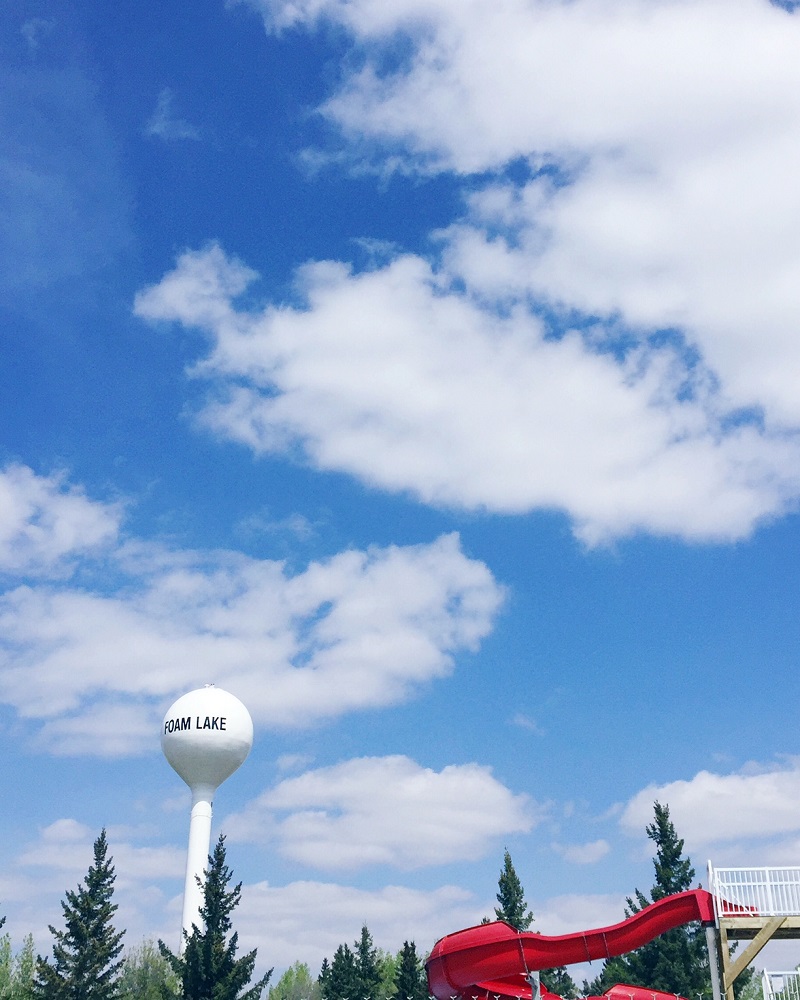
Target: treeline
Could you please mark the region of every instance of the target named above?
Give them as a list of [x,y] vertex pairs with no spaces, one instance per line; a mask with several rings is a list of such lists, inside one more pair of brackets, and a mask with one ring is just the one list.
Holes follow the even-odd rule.
[[[145,942],[122,957],[124,932],[115,930],[113,892],[115,875],[104,830],[94,843],[94,859],[82,883],[62,900],[63,928],[49,927],[53,940],[51,956],[36,956],[32,937],[26,937],[20,950],[13,954],[9,935],[0,936],[0,1000],[259,1000],[267,989],[271,972],[252,983],[257,950],[237,957],[238,939],[230,916],[240,901],[241,882],[231,887],[232,873],[226,862],[224,836],[220,838],[209,861],[200,916],[204,925],[185,937],[183,953],[176,956],[163,942]],[[295,962],[271,988],[265,1000],[428,1000],[424,962],[413,941],[406,941],[396,955],[376,947],[366,924],[354,944],[341,943],[330,960],[326,957],[316,978],[305,963]],[[541,971],[541,983],[547,990],[569,1000],[582,995],[599,995],[616,983],[642,986],[696,1000],[707,1000],[711,995],[708,955],[701,927],[691,925],[671,930],[636,951],[604,962],[598,977],[578,988],[565,967]],[[627,900],[626,917],[641,910],[650,903],[692,887],[696,874],[671,821],[668,807],[655,802],[653,822],[645,828],[655,847],[655,882],[648,895],[637,889]],[[527,931],[535,922],[508,850],[499,877],[495,918]],[[752,1000],[751,973],[739,976],[735,984],[736,998]]]
[[269,991],[269,1000],[387,1000],[427,1000],[427,982],[423,964],[413,941],[406,941],[396,955],[376,947],[368,927],[363,925],[359,939],[351,946],[344,943],[337,948],[332,959],[324,958],[318,977],[314,978],[307,964],[297,962],[287,970]]

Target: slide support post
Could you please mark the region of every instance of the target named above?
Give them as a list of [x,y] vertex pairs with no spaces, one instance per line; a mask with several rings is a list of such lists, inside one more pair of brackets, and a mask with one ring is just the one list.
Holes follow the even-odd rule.
[[716,929],[713,925],[705,925],[705,933],[709,959],[709,965],[711,980],[713,1000],[722,1000],[720,976],[719,971],[719,958],[717,942]]

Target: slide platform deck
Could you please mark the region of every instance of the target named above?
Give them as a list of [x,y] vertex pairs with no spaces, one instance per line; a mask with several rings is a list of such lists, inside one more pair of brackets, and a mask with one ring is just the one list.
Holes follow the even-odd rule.
[[[564,935],[550,936],[518,931],[505,922],[497,921],[468,928],[443,937],[434,946],[426,964],[430,994],[437,1000],[476,1000],[481,997],[531,1000],[532,992],[527,976],[536,971],[621,955],[640,947],[667,931],[690,922],[714,923],[713,896],[705,890],[697,889],[669,896],[655,902],[617,924]],[[642,1000],[659,996],[657,991],[621,986],[618,994],[608,1000],[631,1000]]]

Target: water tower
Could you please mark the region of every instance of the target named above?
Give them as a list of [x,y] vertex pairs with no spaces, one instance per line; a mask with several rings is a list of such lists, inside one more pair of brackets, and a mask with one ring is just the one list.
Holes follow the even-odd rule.
[[191,789],[192,801],[185,883],[180,951],[184,951],[185,933],[190,935],[193,923],[201,926],[199,911],[203,901],[203,890],[197,882],[207,867],[210,847],[213,796],[216,790],[244,761],[253,746],[253,724],[248,710],[235,696],[211,684],[180,697],[169,709],[162,722],[161,739],[162,749],[169,763]]

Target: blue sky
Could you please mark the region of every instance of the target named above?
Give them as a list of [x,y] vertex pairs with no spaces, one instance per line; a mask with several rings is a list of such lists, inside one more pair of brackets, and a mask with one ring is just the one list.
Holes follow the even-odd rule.
[[242,697],[254,716],[257,742],[249,762],[219,791],[214,817],[245,890],[241,934],[267,964],[318,963],[367,922],[382,948],[415,938],[420,948],[490,912],[505,845],[510,849],[543,933],[565,932],[619,920],[625,895],[652,882],[645,830],[655,797],[667,802],[696,866],[800,863],[800,766],[795,735],[800,469],[800,247],[796,169],[800,147],[800,25],[791,5],[723,0],[314,0],[100,5],[39,1],[5,5],[0,46],[7,86],[0,100],[0,272],[4,409],[0,487],[0,707],[5,763],[0,909],[15,940],[31,930],[43,951],[62,895],[87,869],[92,839],[105,824],[117,865],[121,919],[132,943],[144,936],[178,937],[189,796],[159,754],[158,723],[172,700],[209,681]]

